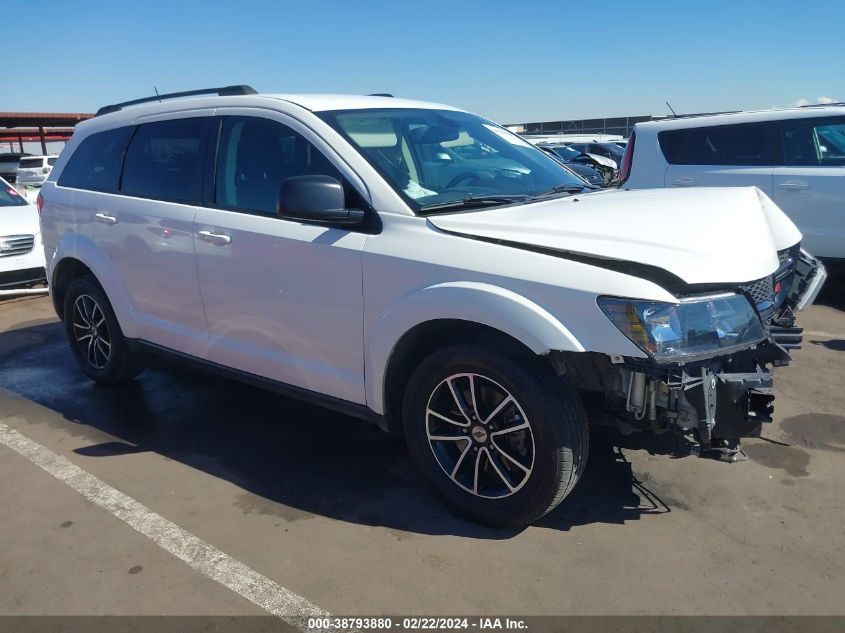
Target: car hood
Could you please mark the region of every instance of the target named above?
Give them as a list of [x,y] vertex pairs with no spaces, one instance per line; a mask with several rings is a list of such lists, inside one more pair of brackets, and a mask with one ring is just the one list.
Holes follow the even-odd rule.
[[607,157],[601,155],[590,153],[585,154],[598,163],[604,166],[610,167],[614,169],[618,168],[617,162]]
[[777,251],[800,242],[801,235],[797,228],[769,198],[756,187],[742,188],[663,189],[630,191],[614,190],[573,196],[530,204],[428,217],[435,227],[452,233],[556,251],[593,259],[642,264],[667,271],[689,284],[742,283],[759,279],[773,273],[778,265]]
[[35,205],[29,204],[25,206],[0,206],[0,236],[29,234],[34,235],[40,232],[38,212]]

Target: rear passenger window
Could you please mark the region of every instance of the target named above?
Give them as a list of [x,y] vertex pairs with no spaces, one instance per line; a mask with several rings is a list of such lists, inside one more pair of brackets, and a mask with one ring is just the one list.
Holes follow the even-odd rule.
[[342,181],[340,173],[316,147],[299,134],[281,123],[256,117],[226,117],[223,123],[218,152],[218,163],[216,177],[216,204],[226,208],[260,212],[275,215],[277,194],[282,180],[290,177],[304,175],[327,175]]
[[61,174],[57,184],[61,186],[108,192],[118,190],[123,153],[134,128],[124,127],[93,134],[85,139],[75,150]]
[[141,124],[127,149],[120,191],[125,194],[176,202],[199,202],[201,195],[203,160],[202,144],[205,118],[188,118]]
[[828,118],[823,120],[795,121],[785,122],[781,128],[781,140],[785,165],[799,166],[814,165],[823,166],[827,165],[838,166],[845,165],[845,120],[838,118]]
[[752,165],[769,166],[773,164],[773,141],[769,126],[765,124],[744,124],[740,125],[718,126],[663,131],[658,134],[660,146],[669,164],[692,165]]

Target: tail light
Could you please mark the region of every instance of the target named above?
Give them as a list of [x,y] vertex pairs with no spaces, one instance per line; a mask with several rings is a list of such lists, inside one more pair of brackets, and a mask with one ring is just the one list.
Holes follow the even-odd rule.
[[40,214],[42,210],[43,206],[43,198],[41,193],[39,193],[36,200],[36,204],[39,215]]
[[635,147],[635,143],[636,135],[633,130],[626,146],[625,153],[622,160],[622,164],[619,172],[618,181],[618,186],[622,186],[626,182],[630,175],[633,155]]

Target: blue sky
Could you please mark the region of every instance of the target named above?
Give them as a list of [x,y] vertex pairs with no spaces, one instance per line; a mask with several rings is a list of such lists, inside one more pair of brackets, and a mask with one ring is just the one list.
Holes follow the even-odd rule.
[[92,111],[101,105],[153,94],[153,86],[164,92],[245,82],[264,92],[382,92],[457,105],[503,123],[570,118],[666,113],[665,99],[680,113],[787,106],[801,99],[814,102],[820,97],[845,100],[845,36],[845,2],[839,0],[804,3],[773,1],[646,2],[586,1],[407,1],[153,0],[66,0],[49,3],[42,20],[28,21],[26,44],[21,46],[0,93],[0,111]]

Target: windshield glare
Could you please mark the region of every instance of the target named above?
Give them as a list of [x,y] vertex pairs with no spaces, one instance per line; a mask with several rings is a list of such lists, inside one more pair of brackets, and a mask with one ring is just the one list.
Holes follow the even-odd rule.
[[549,191],[563,185],[577,187],[586,184],[543,152],[513,133],[478,116],[462,112],[425,109],[369,109],[322,113],[322,118],[348,139],[377,171],[407,200],[414,210],[425,211],[426,207],[455,201],[492,196],[512,197],[516,200]]

